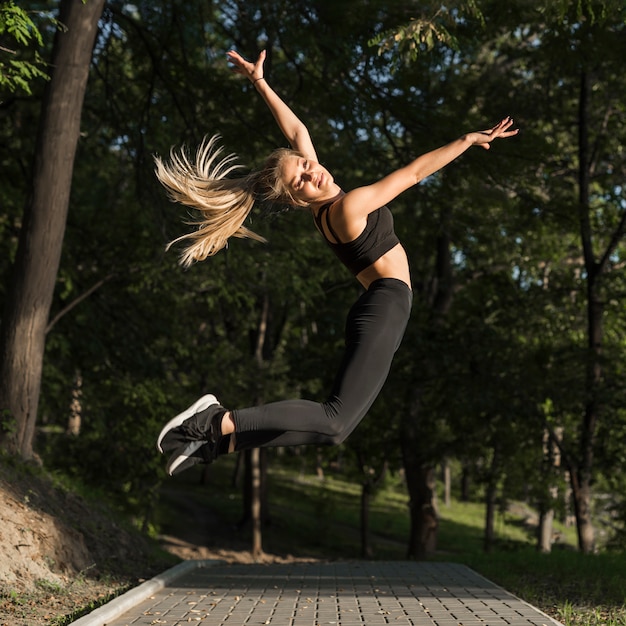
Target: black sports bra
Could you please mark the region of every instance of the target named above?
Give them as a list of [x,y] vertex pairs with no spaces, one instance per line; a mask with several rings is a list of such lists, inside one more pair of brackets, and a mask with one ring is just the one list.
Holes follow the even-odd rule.
[[[328,212],[332,202],[321,207],[314,219],[318,228],[325,240],[338,258],[355,276],[371,265],[400,242],[394,231],[393,224],[393,217],[388,207],[384,206],[369,214],[366,226],[360,235],[353,241],[342,243],[330,224]],[[335,238],[336,242],[329,241],[324,233],[326,232],[322,226],[322,219],[328,231]]]

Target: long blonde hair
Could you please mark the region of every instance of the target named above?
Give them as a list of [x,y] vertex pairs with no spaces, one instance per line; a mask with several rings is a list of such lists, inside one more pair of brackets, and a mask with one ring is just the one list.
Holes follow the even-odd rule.
[[155,156],[157,178],[165,187],[171,199],[198,211],[200,216],[187,222],[196,227],[193,231],[180,236],[168,244],[167,250],[174,244],[183,240],[190,241],[181,254],[180,263],[186,267],[197,261],[202,261],[226,247],[229,237],[250,238],[262,242],[267,240],[242,225],[257,201],[298,206],[303,204],[296,200],[281,179],[282,165],[286,157],[301,156],[298,152],[286,149],[278,149],[269,156],[261,170],[239,177],[228,177],[243,167],[236,163],[237,157],[233,153],[220,159],[223,149],[218,143],[220,138],[216,135],[201,143],[196,152],[195,161],[191,161],[184,148],[170,151],[170,160],[166,163],[159,157]]

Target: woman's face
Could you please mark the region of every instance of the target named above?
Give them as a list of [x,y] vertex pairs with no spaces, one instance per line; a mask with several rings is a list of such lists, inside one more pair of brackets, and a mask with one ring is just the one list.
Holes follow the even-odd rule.
[[295,199],[307,204],[315,204],[335,197],[340,190],[329,171],[317,162],[304,157],[294,156],[286,159],[282,168],[282,181]]

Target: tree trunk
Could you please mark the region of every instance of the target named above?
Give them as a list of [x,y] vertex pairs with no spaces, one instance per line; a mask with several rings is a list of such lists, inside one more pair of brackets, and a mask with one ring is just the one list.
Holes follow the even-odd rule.
[[471,473],[470,466],[468,461],[463,461],[462,465],[461,476],[461,494],[460,498],[462,502],[470,502],[470,493]]
[[577,467],[570,467],[570,476],[577,524],[579,548],[583,553],[593,552],[595,543],[591,515],[591,484],[593,460],[593,447],[599,411],[598,391],[602,376],[600,360],[602,348],[602,325],[603,305],[599,297],[599,282],[603,267],[596,263],[593,248],[589,198],[590,171],[590,159],[588,129],[589,81],[587,73],[583,70],[581,76],[579,104],[579,220],[587,282],[587,354],[585,368],[585,395],[586,399],[582,427],[580,433],[580,454]]
[[483,550],[488,553],[492,550],[495,539],[494,521],[495,519],[496,489],[490,480],[485,497],[485,525],[483,543]]
[[373,554],[372,548],[370,542],[369,522],[370,516],[370,504],[372,493],[372,485],[367,481],[362,484],[361,498],[360,517],[361,551],[362,558],[367,559],[371,558]]
[[538,550],[543,553],[547,554],[551,552],[552,548],[553,527],[554,517],[554,508],[549,508],[541,511],[539,520],[538,541]]
[[75,374],[74,382],[71,395],[70,412],[68,420],[68,424],[66,434],[77,437],[80,433],[82,424],[82,404],[81,400],[82,392],[82,376],[80,370],[77,370]]
[[[402,428],[401,444],[409,501],[411,525],[407,554],[409,558],[420,559],[435,552],[437,542],[438,520],[435,486],[436,470],[428,452],[424,450],[424,441],[419,432],[419,423],[421,412],[420,382],[416,381],[410,409],[404,413]],[[449,228],[451,217],[450,209],[445,207],[441,219],[441,229],[436,241],[436,259],[434,275],[426,289],[425,296],[432,310],[432,319],[434,324],[440,323],[448,313],[451,306],[454,293]],[[424,363],[424,370],[429,371],[429,367]],[[424,451],[420,457],[420,450]]]
[[561,460],[560,449],[556,440],[562,441],[563,431],[563,427],[556,427],[551,437],[550,432],[546,430],[544,436],[544,468],[549,480],[543,500],[539,504],[540,512],[538,534],[537,538],[538,542],[537,549],[543,553],[550,553],[552,549],[553,538],[554,504],[558,496],[558,488],[555,483],[557,475],[561,467]]
[[362,482],[360,516],[361,554],[363,558],[372,558],[373,552],[370,540],[370,508],[371,500],[377,489],[384,479],[387,473],[388,467],[388,461],[384,461],[380,470],[377,474],[372,473],[373,468],[367,464],[364,454],[359,449],[355,449],[357,461],[362,477]]
[[250,450],[251,479],[252,493],[251,504],[252,534],[252,556],[255,560],[261,557],[263,553],[262,540],[263,502],[264,499],[262,495],[263,489],[263,475],[261,459],[261,450],[258,448]]
[[487,483],[485,498],[485,525],[483,546],[484,552],[490,552],[493,547],[495,540],[495,517],[497,501],[497,492],[498,480],[500,472],[500,453],[497,441],[494,446],[494,452]]
[[[245,459],[245,465],[243,495],[243,513],[240,526],[244,525],[250,520],[252,524],[252,542],[251,551],[254,558],[258,558],[263,554],[262,541],[262,528],[267,518],[267,493],[266,489],[267,459],[267,450],[257,448],[244,451]],[[267,335],[270,306],[269,297],[266,293],[263,297],[255,345],[254,357],[260,371],[264,364],[264,352]],[[262,389],[258,389],[257,404],[262,403]]]
[[417,455],[417,449],[411,442],[415,440],[415,436],[409,436],[410,426],[413,421],[410,415],[408,423],[404,425],[407,431],[401,438],[401,445],[409,499],[410,521],[410,529],[407,558],[422,559],[435,552],[437,543],[438,515],[436,504],[435,479],[435,467],[431,464],[422,462]]
[[591,495],[591,491],[590,480],[579,471],[573,471],[569,474],[572,485],[572,496],[577,526],[578,545],[581,552],[588,554],[593,553],[595,549],[595,534],[592,522]]
[[1,445],[26,460],[33,458],[33,444],[41,382],[46,330],[60,259],[68,209],[74,161],[80,129],[81,113],[98,22],[106,0],[61,0],[59,22],[65,26],[56,32],[51,65],[54,69],[43,100],[34,160],[32,194],[26,204],[16,257],[0,332],[0,410],[2,414]]
[[410,480],[413,487],[410,494],[410,508],[411,526],[407,558],[423,559],[435,553],[437,545],[438,517],[435,492],[435,467],[426,465],[414,468],[417,474]]
[[[254,533],[263,527],[268,521],[267,493],[266,484],[267,457],[265,449],[256,448],[240,452],[243,458],[242,515],[237,525],[241,529],[251,524]],[[259,537],[253,538],[258,544],[262,543]],[[253,450],[257,450],[260,454],[253,454]]]
[[442,464],[442,478],[444,486],[444,505],[448,508],[451,504],[451,472],[449,460],[445,458]]

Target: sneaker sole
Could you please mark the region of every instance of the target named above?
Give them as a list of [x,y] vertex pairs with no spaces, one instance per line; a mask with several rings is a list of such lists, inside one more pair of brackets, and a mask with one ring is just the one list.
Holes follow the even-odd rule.
[[175,452],[169,460],[166,466],[167,473],[171,476],[184,470],[202,461],[197,457],[191,456],[206,442],[198,441],[193,441],[186,445],[183,451],[179,453]]
[[188,418],[214,404],[219,404],[217,399],[213,394],[208,394],[203,396],[199,399],[187,409],[170,420],[162,429],[158,437],[156,445],[159,452],[163,453],[164,451],[161,446],[162,440],[169,431],[179,426]]

